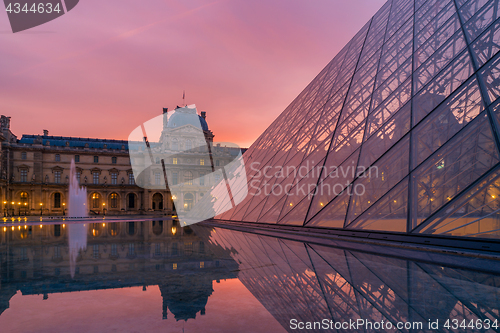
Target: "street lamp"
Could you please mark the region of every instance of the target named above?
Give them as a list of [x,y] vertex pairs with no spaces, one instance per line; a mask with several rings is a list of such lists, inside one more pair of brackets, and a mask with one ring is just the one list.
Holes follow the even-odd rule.
[[4,217],[6,217],[6,209],[7,201],[5,201],[3,202],[4,206],[3,208],[4,210]]
[[43,203],[40,203],[41,217],[43,214]]
[[103,204],[103,215],[107,214],[106,213],[106,210],[105,205],[106,205],[103,201],[102,206]]
[[65,216],[65,203],[62,203],[63,207],[63,216]]

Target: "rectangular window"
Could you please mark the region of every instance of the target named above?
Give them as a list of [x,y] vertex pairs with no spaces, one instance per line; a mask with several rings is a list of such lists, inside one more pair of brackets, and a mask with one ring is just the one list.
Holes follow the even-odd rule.
[[219,174],[215,174],[214,179],[215,177],[215,182],[216,184],[219,183],[220,179],[220,175]]
[[130,173],[128,174],[129,178],[129,185],[134,185],[135,183],[134,177],[133,173]]
[[216,160],[216,166],[219,166],[220,164],[219,160]]
[[117,244],[111,244],[111,255],[113,256],[117,256]]
[[27,182],[28,172],[29,171],[25,169],[21,169],[23,170],[20,170],[21,178],[20,176],[20,181],[23,182]]
[[56,154],[55,156],[55,160],[56,162],[60,162],[60,154]]
[[155,254],[156,256],[160,256],[161,254],[161,243],[156,243],[155,246]]
[[94,156],[94,163],[98,163],[99,161],[99,156]]
[[98,244],[94,244],[93,247],[93,255],[92,255],[94,259],[98,259],[99,257],[99,246]]
[[173,158],[173,164],[178,164],[178,162],[177,158]]
[[77,171],[76,173],[76,177],[79,184],[81,181],[81,171]]
[[200,159],[200,165],[205,165],[205,160],[204,159]]
[[61,258],[61,255],[60,246],[54,246],[54,258]]
[[81,162],[80,161],[80,155],[75,155],[74,158],[75,163]]
[[22,247],[20,250],[20,260],[26,260],[28,259],[27,254],[27,249],[26,247]]
[[200,173],[199,184],[202,186],[206,185],[205,184],[205,175],[202,173]]
[[21,154],[21,158],[22,160],[26,160],[27,158],[27,153],[26,152],[22,152]]
[[116,185],[117,183],[117,181],[118,173],[114,172],[112,173],[111,174],[111,184]]
[[117,157],[112,157],[112,164],[117,164]]
[[99,184],[99,174],[98,172],[94,172],[93,175],[93,184]]
[[60,183],[61,181],[61,171],[54,171],[54,182],[56,183]]
[[129,243],[128,255],[130,256],[134,256],[135,254],[135,247],[134,243]]
[[159,173],[155,173],[155,185],[160,185],[161,183],[161,176],[160,178],[161,174]]
[[177,185],[178,183],[178,173],[174,172],[172,175],[172,185]]

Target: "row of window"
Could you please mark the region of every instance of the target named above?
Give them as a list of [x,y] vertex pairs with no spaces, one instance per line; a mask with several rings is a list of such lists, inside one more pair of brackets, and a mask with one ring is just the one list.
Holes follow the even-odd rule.
[[[184,184],[189,185],[193,185],[193,174],[189,171],[184,171],[183,176],[183,180]],[[154,175],[155,185],[160,185],[162,184],[163,174],[157,171]],[[170,185],[177,185],[179,182],[179,174],[178,172],[174,172],[173,171],[171,181],[172,179],[172,184]],[[200,172],[199,179],[199,185],[201,186],[205,186],[205,174],[201,173]],[[215,183],[218,183],[220,179],[220,175],[219,174],[215,174],[214,179],[215,179]]]
[[[22,160],[26,160],[27,158],[27,153],[25,152],[21,152],[21,158]],[[59,154],[55,154],[55,160],[56,162],[60,162],[61,160],[61,155]],[[74,155],[74,160],[76,163],[80,162],[80,155]],[[99,156],[93,156],[93,162],[95,163],[99,163]],[[117,164],[117,157],[111,157],[111,163],[113,164]]]
[[[60,192],[55,192],[52,197],[52,204],[53,208],[62,208],[63,205],[62,200],[62,196]],[[91,206],[93,209],[97,209],[101,208],[101,197],[99,193],[93,193],[91,199]],[[112,208],[119,208],[119,197],[117,193],[111,193],[109,196],[109,206]],[[28,192],[20,192],[20,206],[25,208],[29,208]],[[136,207],[136,195],[132,193],[129,193],[126,198],[127,200],[126,206],[133,209]],[[159,209],[163,209],[163,203],[162,205],[163,197],[161,194],[157,193],[153,196],[153,209],[155,208],[154,203],[158,203]]]
[[[28,169],[20,169],[20,182],[28,182]],[[62,171],[56,170],[54,173],[54,183],[61,183],[61,179]],[[92,184],[99,184],[100,182],[99,172],[92,172]],[[111,184],[114,185],[118,184],[118,172],[111,172]],[[135,183],[134,176],[131,172],[128,175],[128,185],[134,185]],[[76,175],[78,182],[81,183],[81,172],[77,172]],[[48,182],[48,176],[46,176],[46,182]]]
[[[206,162],[205,159],[200,159],[199,161],[199,165],[204,166]],[[172,158],[172,164],[177,165],[178,163],[178,158]],[[161,160],[160,157],[156,157],[156,164],[161,164]],[[221,161],[217,160],[215,162],[215,166],[219,166],[221,165]]]

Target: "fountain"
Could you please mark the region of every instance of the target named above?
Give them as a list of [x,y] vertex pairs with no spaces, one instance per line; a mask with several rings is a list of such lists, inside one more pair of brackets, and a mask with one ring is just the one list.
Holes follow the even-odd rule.
[[[76,169],[74,160],[71,160],[70,172],[68,208],[68,218],[83,218],[87,217],[87,193],[86,188],[80,186],[76,174]],[[82,224],[69,222],[68,227],[69,257],[70,257],[70,273],[73,278],[75,274],[76,264],[76,259],[80,250],[85,250],[87,245],[87,231],[88,227],[87,223]]]

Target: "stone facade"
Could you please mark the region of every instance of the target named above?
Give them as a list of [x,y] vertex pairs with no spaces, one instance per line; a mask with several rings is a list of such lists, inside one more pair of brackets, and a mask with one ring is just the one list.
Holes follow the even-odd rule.
[[[1,204],[4,216],[45,215],[65,215],[67,207],[69,175],[71,159],[75,161],[80,184],[87,187],[89,215],[133,215],[140,214],[163,215],[175,214],[174,200],[167,186],[159,189],[145,189],[136,185],[130,161],[127,140],[92,139],[86,138],[51,136],[45,129],[43,135],[23,135],[20,140],[10,131],[10,117],[1,116],[0,125],[1,154],[0,187]],[[201,162],[191,153],[187,152],[179,157],[179,167],[186,163],[192,163],[194,168]],[[223,165],[232,159],[231,154],[221,149],[215,149],[220,152],[217,164]],[[157,167],[148,169],[149,175],[140,175],[155,180],[159,171],[164,178],[160,163],[156,161]],[[213,142],[214,135],[206,126],[203,131],[208,142]],[[190,125],[177,127],[177,131],[190,130]],[[179,182],[183,182],[184,173],[179,171]],[[205,111],[200,118],[205,125]],[[180,205],[184,205],[184,198],[179,198]]]

